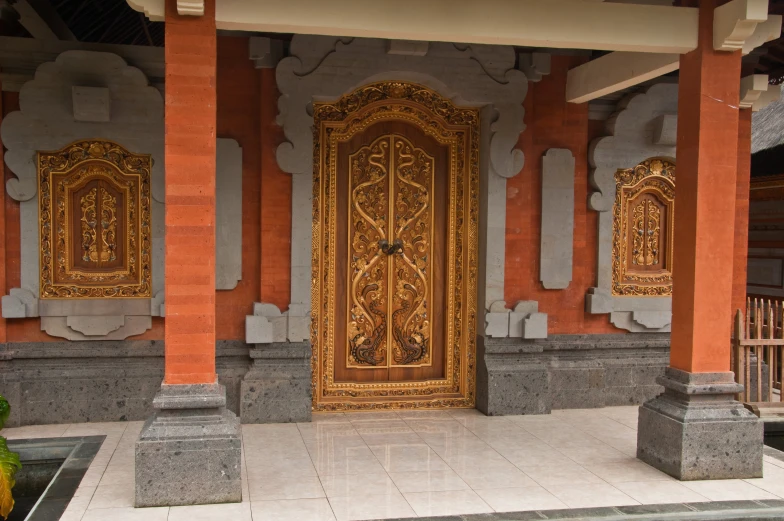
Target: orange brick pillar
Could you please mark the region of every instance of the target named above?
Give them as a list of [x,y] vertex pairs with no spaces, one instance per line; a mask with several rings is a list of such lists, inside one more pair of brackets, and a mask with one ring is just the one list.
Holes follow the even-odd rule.
[[751,166],[751,109],[740,110],[738,133],[738,164],[737,168],[734,249],[733,289],[732,294],[731,315],[733,319],[738,309],[745,310],[747,287],[747,273],[749,214],[750,180]]
[[241,502],[241,440],[238,418],[226,408],[225,388],[217,382],[215,364],[215,280],[216,66],[217,56],[215,14],[215,0],[206,0],[204,15],[178,15],[176,0],[166,0],[165,23],[165,374],[163,383],[153,402],[156,413],[145,425],[136,444],[135,467],[135,503],[137,507]]
[[169,0],[166,6],[165,39],[165,266],[165,384],[212,383],[216,382],[215,359],[215,243],[216,93],[216,32],[213,1],[207,2],[205,16],[177,16],[176,2]]
[[739,389],[730,370],[730,321],[726,317],[732,301],[735,238],[734,231],[738,160],[738,129],[741,53],[716,51],[713,47],[713,18],[717,0],[700,0],[699,5],[699,43],[697,49],[681,57],[679,80],[676,201],[673,270],[673,311],[670,366],[659,380],[666,392],[641,406],[638,433],[638,458],[680,479],[687,480],[761,477],[762,473],[762,423],[733,399]]

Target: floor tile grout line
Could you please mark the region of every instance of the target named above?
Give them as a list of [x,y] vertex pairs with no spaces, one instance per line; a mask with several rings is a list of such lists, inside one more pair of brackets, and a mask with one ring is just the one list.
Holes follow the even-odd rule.
[[[383,463],[376,454],[369,446],[366,439],[365,439],[360,432],[359,435],[365,444],[384,470],[387,477],[400,495],[415,515],[415,517],[420,517],[414,508],[399,488],[397,484],[391,476],[388,470],[384,467]],[[421,440],[432,450],[432,449],[418,433],[412,429],[408,422],[395,411],[395,415]]]
[[[446,464],[448,468],[458,476],[469,488],[480,500],[481,501],[489,508],[490,508],[491,512],[498,512],[483,499],[469,483],[464,480],[462,476],[458,473],[456,469],[451,466],[440,454],[436,453],[437,456]],[[476,433],[467,428],[467,427],[450,413],[449,415],[450,417],[464,428],[469,431],[472,435],[478,439],[479,439],[484,442]],[[432,446],[428,443],[427,442],[420,434],[412,429],[412,431],[416,433],[421,440],[435,453],[435,451]],[[405,423],[408,425],[408,422]],[[413,511],[413,507],[412,505],[412,509]],[[410,425],[409,428],[411,428]]]
[[[324,486],[321,475],[311,453],[306,444],[299,423],[296,423],[297,431],[304,446],[312,465],[320,486],[324,495],[324,499],[326,500],[333,518],[337,520],[337,516],[335,510],[329,497],[327,496],[325,487]],[[318,433],[317,438],[318,440]]]
[[[536,435],[532,432],[527,430],[524,425],[518,425],[523,431],[533,436],[539,440],[544,442],[550,447],[569,459],[583,470],[601,480],[603,484],[607,484],[620,493],[634,501],[639,505],[641,503],[622,491],[600,476],[597,475],[586,468],[580,463],[574,460]],[[526,473],[525,470],[510,462],[518,469],[544,489],[554,497],[563,503],[567,505],[568,508],[575,508],[559,498],[546,486],[538,481],[532,476]],[[586,433],[604,445],[610,447],[605,442],[595,437],[588,433]]]

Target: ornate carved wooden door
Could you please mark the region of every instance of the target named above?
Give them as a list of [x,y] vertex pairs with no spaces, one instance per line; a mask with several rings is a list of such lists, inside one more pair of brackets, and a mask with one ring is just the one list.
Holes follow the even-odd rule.
[[[475,186],[470,154],[477,141],[478,114],[475,110],[459,109],[419,86],[392,82],[370,86],[372,98],[340,100],[346,104],[316,104],[316,120],[320,126],[315,147],[321,157],[314,185],[314,307],[319,306],[314,315],[314,404],[317,409],[383,407],[473,406],[473,366],[475,297],[475,245],[476,237]],[[461,124],[450,123],[425,103],[416,103],[405,95],[418,93],[429,95],[425,101],[444,103]]]

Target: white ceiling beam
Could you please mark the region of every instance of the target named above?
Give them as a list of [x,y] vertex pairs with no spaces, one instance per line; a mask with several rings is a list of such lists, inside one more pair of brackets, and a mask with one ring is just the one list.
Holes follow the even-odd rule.
[[[574,103],[583,103],[632,86],[679,69],[679,54],[659,54],[614,52],[569,70],[567,80],[567,101]],[[768,19],[756,25],[754,32],[743,40],[742,53],[746,55],[756,48],[781,36],[782,22],[782,15],[768,15]]]
[[731,51],[742,49],[746,40],[753,35],[758,25],[768,19],[768,0],[731,0],[731,1],[714,9],[713,32],[713,42],[714,50],[723,51]]
[[19,22],[35,39],[56,40],[60,40],[55,33],[30,4],[27,0],[19,0],[12,5],[14,9],[19,15]]
[[[512,45],[534,47],[590,49],[663,53],[685,53],[697,47],[698,13],[697,8],[624,4],[575,0],[434,0],[330,0],[326,6],[324,0],[218,0],[216,6],[216,24],[219,29],[248,31],[387,38],[393,39]],[[164,0],[127,0],[129,5],[155,21],[164,20]]]
[[613,52],[569,70],[567,77],[566,98],[569,103],[583,103],[632,86],[663,75],[678,69],[680,55],[672,53],[666,54],[640,53],[634,52]]

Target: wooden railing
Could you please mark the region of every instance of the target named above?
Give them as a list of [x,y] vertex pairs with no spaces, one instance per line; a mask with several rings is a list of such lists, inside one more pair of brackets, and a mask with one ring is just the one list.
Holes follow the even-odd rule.
[[[740,309],[735,316],[732,361],[737,383],[743,384],[745,390],[736,397],[744,403],[755,402],[780,402],[781,383],[784,378],[784,332],[782,328],[782,319],[784,319],[784,304],[779,301],[748,299],[745,316]],[[778,388],[779,393],[774,392]]]

